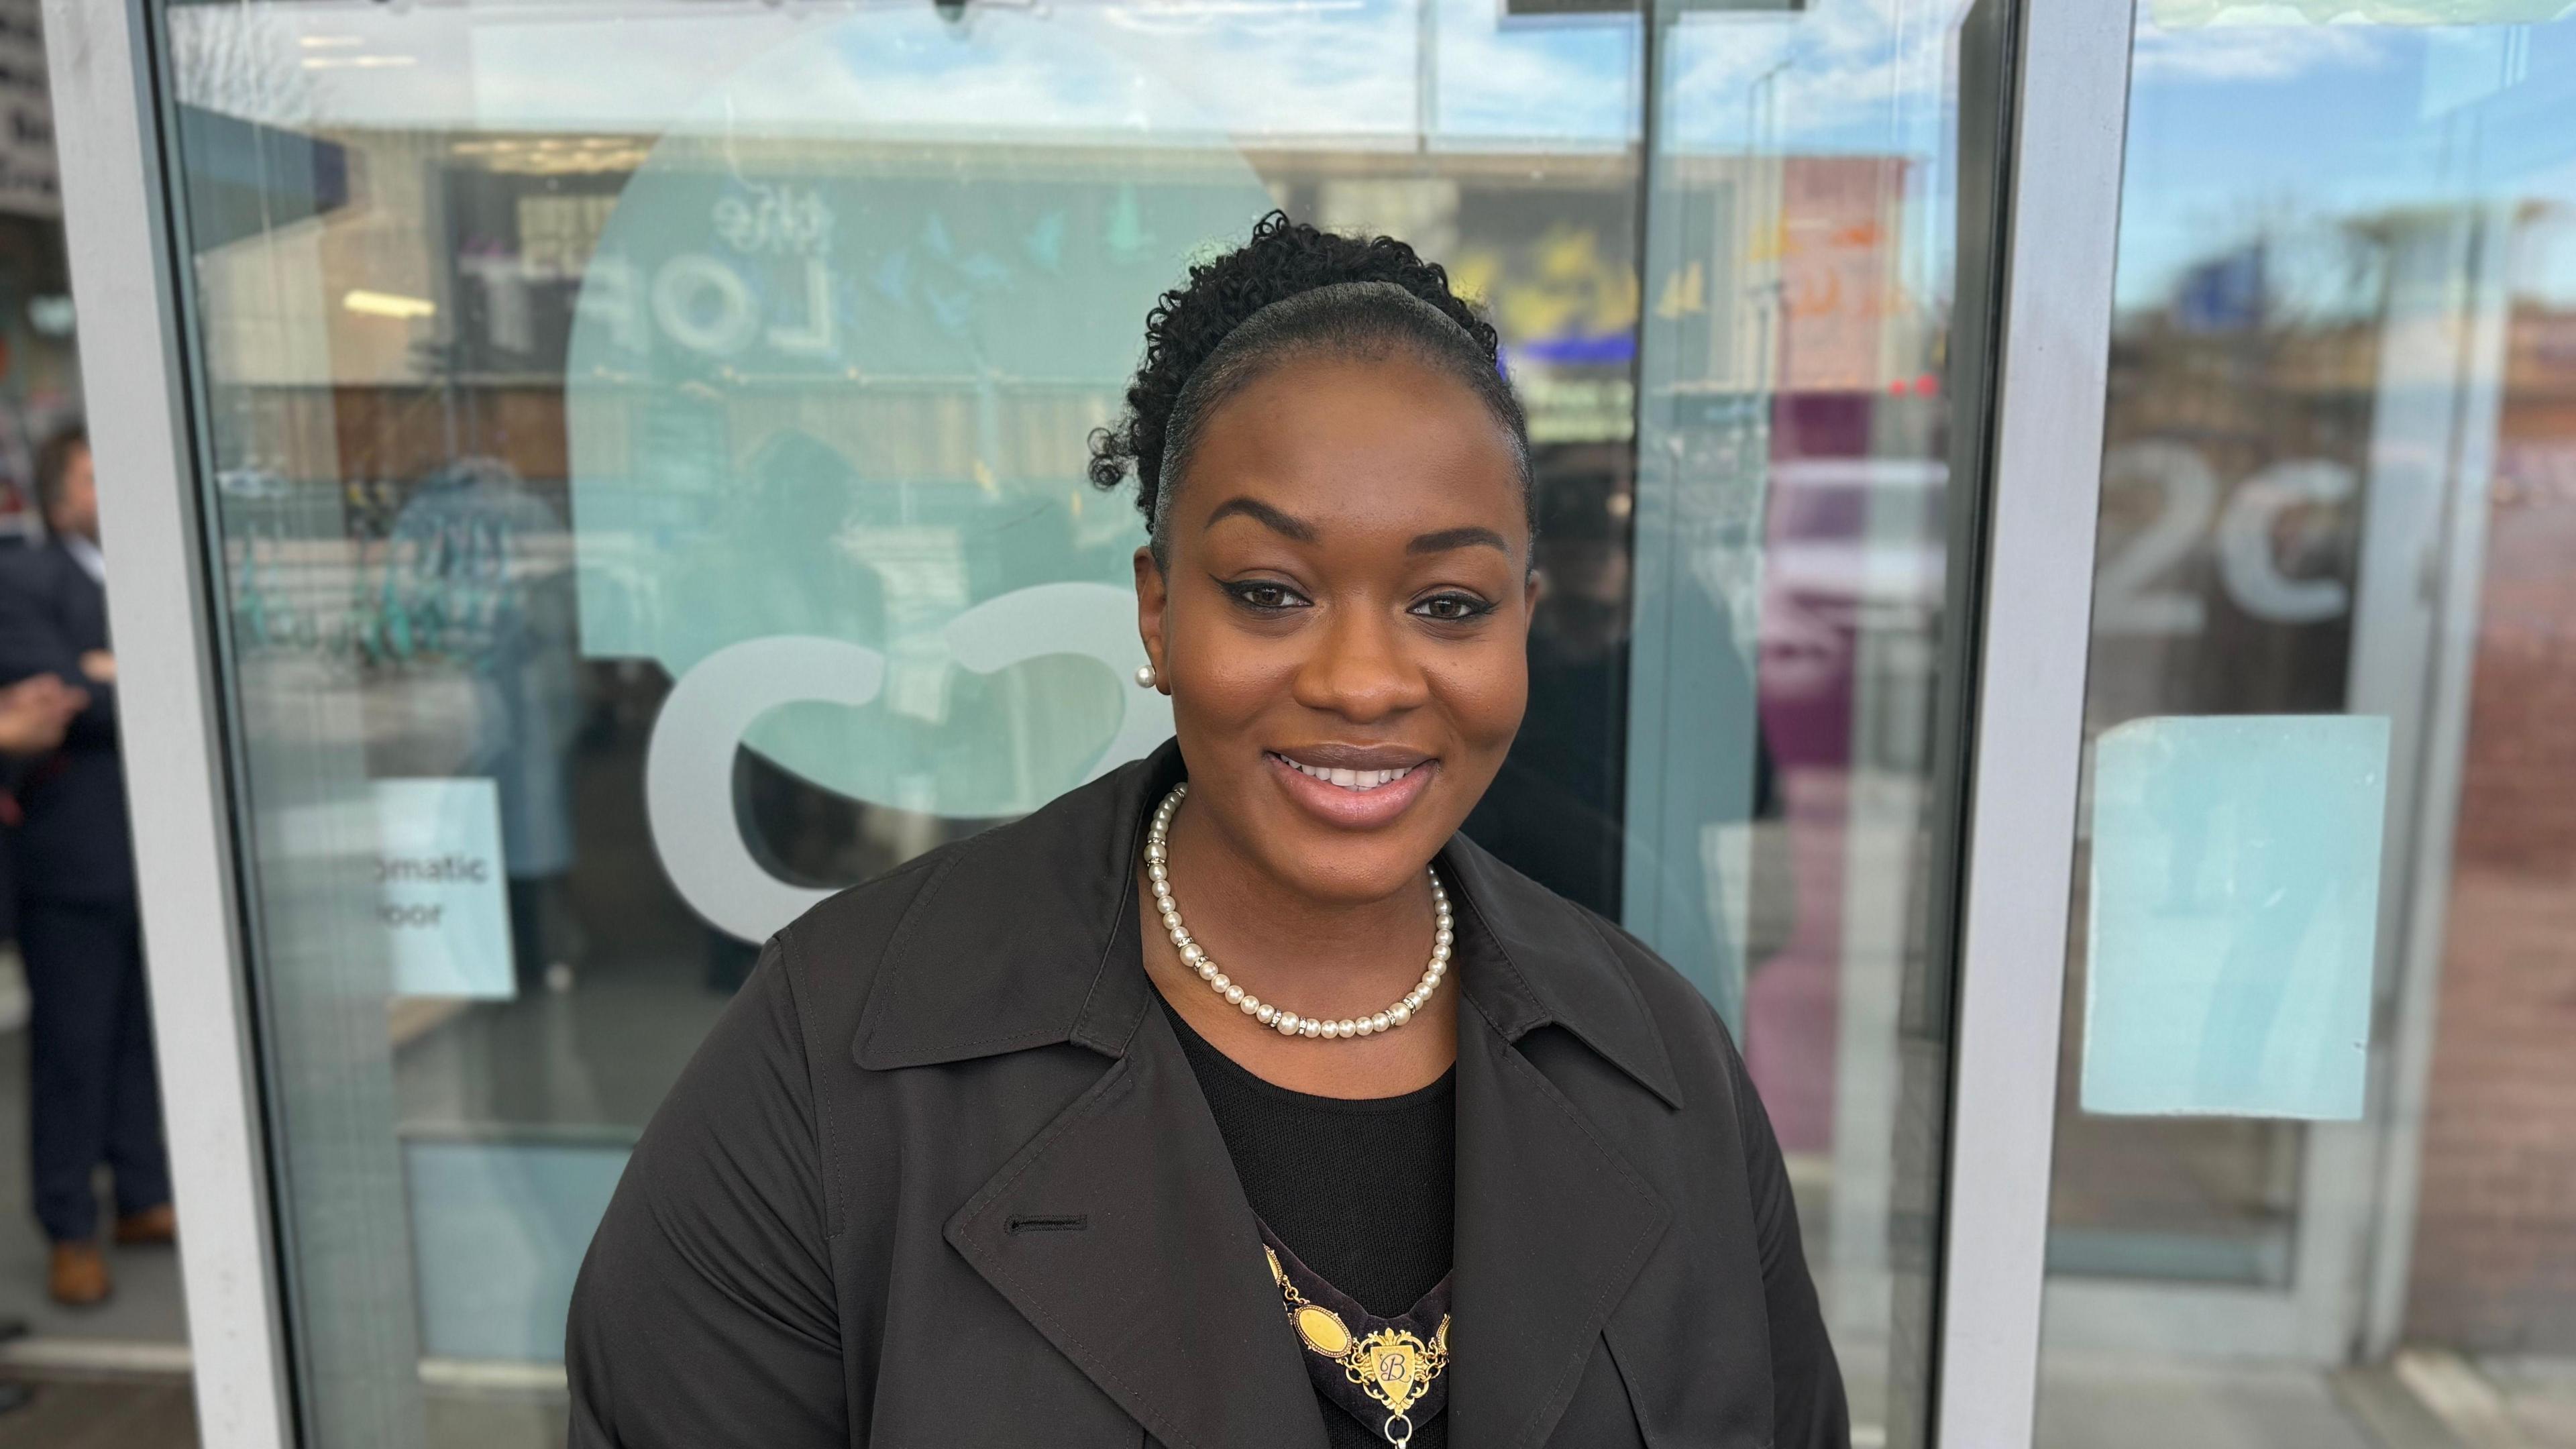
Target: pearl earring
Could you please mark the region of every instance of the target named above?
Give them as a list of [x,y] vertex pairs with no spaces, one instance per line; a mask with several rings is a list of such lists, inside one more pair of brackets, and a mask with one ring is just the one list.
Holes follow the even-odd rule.
[[1135,672],[1135,681],[1139,687],[1151,689],[1158,684],[1158,674],[1153,664],[1149,663],[1139,667]]

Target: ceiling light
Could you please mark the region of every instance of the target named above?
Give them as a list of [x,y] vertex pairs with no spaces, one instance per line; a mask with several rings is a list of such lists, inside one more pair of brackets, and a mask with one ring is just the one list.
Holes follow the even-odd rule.
[[427,299],[360,289],[350,291],[344,295],[343,304],[347,310],[365,315],[407,319],[425,318],[434,315],[437,309],[435,303]]

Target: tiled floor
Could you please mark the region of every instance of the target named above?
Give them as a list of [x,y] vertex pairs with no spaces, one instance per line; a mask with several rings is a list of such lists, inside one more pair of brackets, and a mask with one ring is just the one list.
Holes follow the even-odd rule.
[[35,1397],[27,1406],[0,1417],[0,1441],[16,1449],[196,1449],[197,1435],[188,1381],[183,1377],[119,1378],[54,1375],[33,1382]]
[[[9,1375],[14,1380],[32,1384],[36,1396],[28,1406],[0,1417],[0,1444],[12,1449],[197,1449],[198,1442],[189,1382],[184,1376]],[[426,1449],[562,1449],[566,1441],[566,1413],[560,1396],[511,1393],[479,1395],[425,1393],[422,1407]]]
[[[117,1290],[108,1302],[89,1310],[68,1310],[52,1303],[43,1290],[48,1246],[35,1224],[27,1194],[25,1037],[21,1029],[0,1030],[0,1321],[21,1321],[41,1343],[35,1352],[50,1362],[66,1350],[111,1353],[129,1362],[184,1363],[185,1323],[176,1254],[172,1249],[108,1250]],[[29,1344],[0,1345],[0,1378],[35,1385],[33,1402],[0,1418],[0,1444],[12,1449],[195,1449],[196,1435],[187,1377],[178,1371],[134,1376],[76,1375],[29,1365]]]
[[2576,1449],[2576,1361],[2519,1360],[2482,1364],[2486,1377],[2501,1389],[2518,1430],[2529,1440],[2532,1449]]
[[2044,1357],[2036,1443],[2039,1449],[2266,1449],[2441,1449],[2434,1443],[2388,1443],[2359,1422],[2338,1399],[2327,1375],[2312,1369],[2142,1360],[2134,1356],[2094,1357],[2052,1352]]

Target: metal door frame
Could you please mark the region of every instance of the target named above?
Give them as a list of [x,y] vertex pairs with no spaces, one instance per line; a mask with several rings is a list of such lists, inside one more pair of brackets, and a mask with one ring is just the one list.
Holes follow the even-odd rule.
[[1974,700],[1964,784],[1951,1101],[1933,1442],[1949,1446],[2028,1446],[2034,1432],[2045,1252],[2094,569],[2133,15],[2132,0],[2024,0],[2008,83],[2015,93],[2006,171],[2003,274],[1995,413],[1970,679]]
[[248,991],[219,675],[211,630],[220,618],[206,561],[174,270],[176,259],[143,0],[44,0],[43,16],[67,246],[80,324],[78,350],[110,560],[109,616],[120,659],[120,724],[173,1186],[188,1223],[180,1253],[198,1429],[208,1449],[266,1449],[287,1444],[293,1423],[267,1144]]

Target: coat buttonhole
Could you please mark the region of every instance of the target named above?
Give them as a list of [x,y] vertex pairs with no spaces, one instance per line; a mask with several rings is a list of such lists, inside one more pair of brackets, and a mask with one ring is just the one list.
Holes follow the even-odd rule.
[[1009,1218],[1006,1225],[1008,1233],[1015,1235],[1034,1232],[1060,1232],[1085,1230],[1088,1225],[1087,1215],[1022,1215]]

